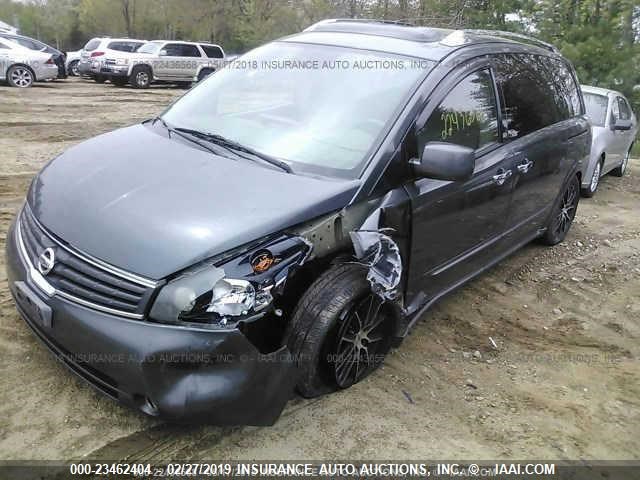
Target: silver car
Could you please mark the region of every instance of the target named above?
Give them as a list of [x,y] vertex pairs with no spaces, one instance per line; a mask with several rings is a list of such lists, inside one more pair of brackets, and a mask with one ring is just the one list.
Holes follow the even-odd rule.
[[628,101],[623,94],[613,90],[589,86],[581,86],[583,93],[587,114],[592,124],[592,144],[589,162],[582,167],[582,192],[584,196],[591,197],[595,194],[602,176],[611,173],[616,176],[623,176],[627,167],[632,147],[635,140],[638,128],[637,119]]
[[58,77],[58,68],[51,54],[35,51],[24,47],[12,41],[2,38],[0,41],[0,81],[5,80],[12,87],[24,88],[31,87],[35,81],[54,79]]
[[133,54],[123,54],[119,52],[104,58],[104,62],[101,68],[101,74],[106,76],[116,85],[124,85],[129,83],[136,88],[147,88],[154,82],[186,84],[201,80],[218,69],[224,67],[225,55],[223,49],[217,45],[199,42],[170,41],[157,40],[146,43]]

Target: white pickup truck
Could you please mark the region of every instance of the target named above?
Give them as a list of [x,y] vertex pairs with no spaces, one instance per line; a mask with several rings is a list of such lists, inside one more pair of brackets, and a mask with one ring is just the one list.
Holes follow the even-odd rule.
[[123,86],[128,83],[137,88],[148,88],[151,84],[156,82],[186,84],[199,81],[223,66],[225,59],[225,54],[222,48],[217,45],[198,42],[168,41],[155,40],[147,43],[132,53],[120,53],[108,56],[101,60],[100,73],[116,85]]

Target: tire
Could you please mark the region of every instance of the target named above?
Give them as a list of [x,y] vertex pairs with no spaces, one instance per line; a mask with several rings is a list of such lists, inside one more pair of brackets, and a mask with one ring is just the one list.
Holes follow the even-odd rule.
[[[296,388],[303,397],[310,398],[348,387],[366,377],[378,367],[391,346],[393,323],[392,317],[379,297],[371,292],[369,283],[366,279],[366,269],[356,264],[343,264],[331,267],[316,280],[302,296],[295,309],[287,333],[287,344],[296,361],[300,374]],[[364,321],[357,321],[364,316]]]
[[101,84],[105,83],[107,79],[105,76],[101,75],[95,75],[93,78],[93,79],[96,83]]
[[110,79],[111,83],[119,87],[123,87],[128,84],[128,79],[125,77],[119,78],[121,77],[115,77]]
[[199,83],[213,73],[214,73],[214,70],[208,69],[203,69],[198,73],[197,82],[198,83]]
[[9,85],[16,88],[28,88],[32,86],[35,80],[35,76],[32,70],[26,66],[20,65],[12,65],[7,71],[7,76],[6,78]]
[[135,88],[140,89],[146,89],[150,86],[152,79],[152,74],[150,68],[146,66],[137,66],[133,68],[131,75],[129,79],[129,83]]
[[68,75],[71,76],[80,76],[80,72],[78,70],[78,60],[75,60],[70,63],[68,67]]
[[589,198],[594,196],[598,188],[602,174],[602,171],[604,160],[602,157],[598,162],[594,168],[594,171],[588,187],[581,189],[581,193],[584,197]]
[[623,177],[626,172],[627,167],[633,145],[631,145],[625,156],[623,160],[619,166],[613,170],[611,172],[612,175],[618,177]]
[[580,197],[580,181],[578,176],[573,176],[571,180],[565,185],[553,208],[546,230],[541,239],[542,243],[551,246],[558,244],[564,240],[572,224],[575,217]]

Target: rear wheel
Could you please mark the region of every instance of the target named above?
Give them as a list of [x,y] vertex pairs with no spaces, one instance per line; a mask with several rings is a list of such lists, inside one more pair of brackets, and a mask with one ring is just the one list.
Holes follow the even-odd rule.
[[296,388],[302,396],[310,398],[339,389],[347,388],[363,379],[380,366],[391,345],[393,320],[380,297],[371,292],[369,283],[366,279],[366,269],[359,265],[347,264],[332,267],[313,283],[300,300],[293,314],[288,333],[288,345],[302,374]]
[[133,68],[129,81],[132,86],[139,89],[144,89],[149,88],[152,78],[151,71],[148,67],[144,66],[137,66]]
[[602,171],[602,167],[604,159],[600,159],[595,166],[594,170],[588,187],[580,189],[583,196],[589,198],[593,197],[596,192],[599,185],[601,175]]
[[555,245],[563,241],[569,231],[575,217],[580,196],[579,194],[580,182],[577,176],[574,176],[568,183],[553,209],[549,223],[545,232],[541,239],[542,242],[548,245]]
[[620,177],[624,176],[624,175],[626,171],[633,146],[630,146],[630,147],[625,156],[623,160],[619,166],[611,172],[613,176]]
[[28,67],[20,65],[13,65],[8,69],[7,74],[7,80],[10,86],[18,88],[27,88],[32,86],[35,80],[34,74]]

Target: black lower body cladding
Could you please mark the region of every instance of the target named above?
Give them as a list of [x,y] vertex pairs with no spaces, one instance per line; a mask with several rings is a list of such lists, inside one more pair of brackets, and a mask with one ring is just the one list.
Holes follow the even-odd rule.
[[[19,251],[14,222],[7,235],[7,271],[9,284],[21,316],[40,339],[64,364],[103,393],[133,408],[169,421],[210,423],[220,425],[270,425],[276,421],[292,393],[297,378],[293,361],[286,347],[269,354],[261,354],[238,329],[220,330],[188,328],[157,324],[141,320],[131,320],[92,310],[57,297],[48,297],[32,282],[27,265]],[[50,322],[43,322],[41,316],[34,314],[34,303],[50,310]]]

